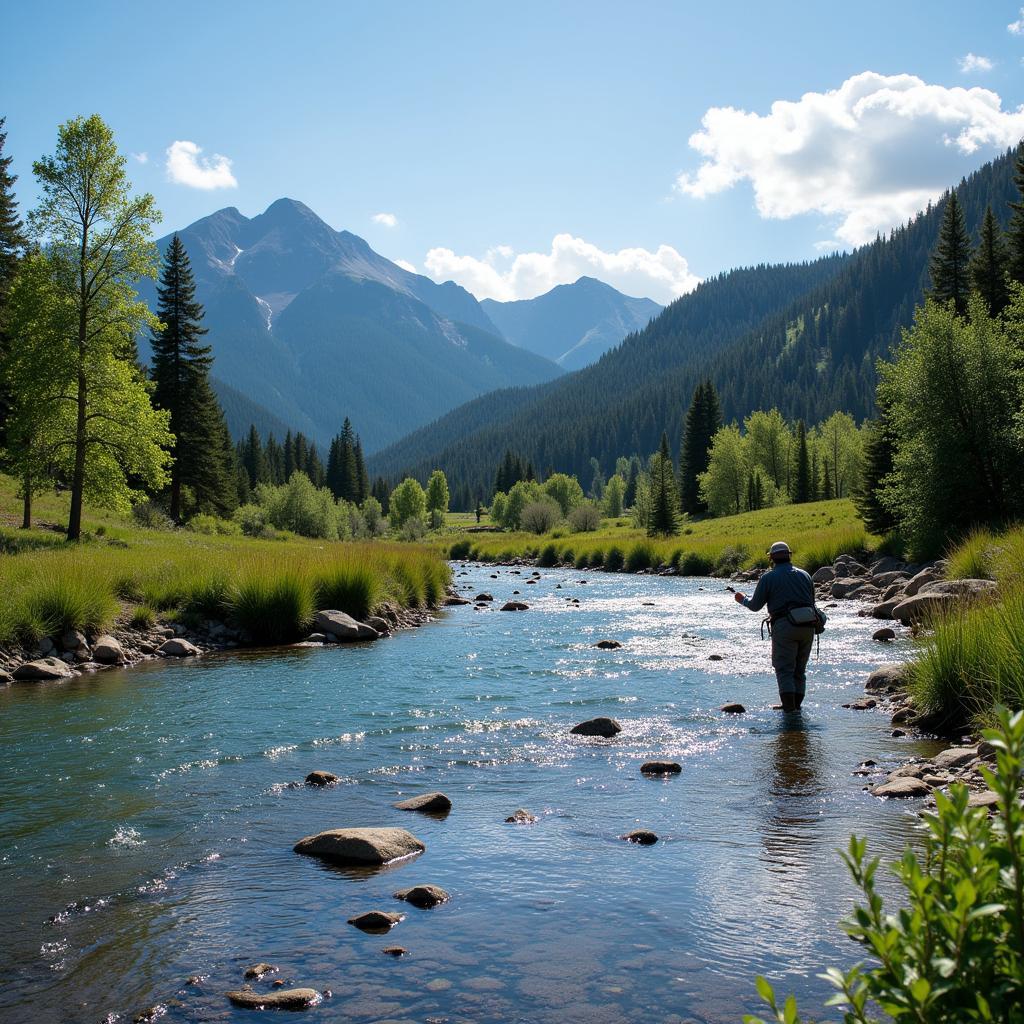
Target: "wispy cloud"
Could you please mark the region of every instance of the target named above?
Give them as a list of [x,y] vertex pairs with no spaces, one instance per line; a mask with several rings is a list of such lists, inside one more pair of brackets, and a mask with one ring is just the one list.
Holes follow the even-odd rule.
[[373,215],[372,220],[375,223],[390,228],[396,227],[398,222],[396,215],[392,213],[384,212]]
[[1024,7],[1019,8],[1019,16],[1017,20],[1008,24],[1007,27],[1008,32],[1014,35],[1024,35]]
[[143,151],[144,152],[132,152],[131,155],[136,162],[143,165],[149,163],[149,156],[147,152]]
[[676,190],[699,200],[727,190],[746,180],[752,184],[758,213],[765,219],[785,219],[808,213],[823,214],[838,221],[833,235],[844,244],[860,244],[910,217],[977,165],[979,151],[995,152],[1017,143],[1024,134],[1024,107],[1003,111],[999,95],[990,89],[937,86],[908,74],[888,76],[866,71],[845,81],[838,89],[822,93],[809,92],[796,101],[775,101],[766,115],[729,107],[709,108],[688,144],[704,158],[696,172],[679,175]]
[[166,170],[169,181],[189,187],[205,190],[237,187],[238,183],[231,170],[232,160],[218,153],[207,159],[201,156],[203,150],[196,143],[186,140],[176,140],[166,150]]
[[991,71],[994,67],[994,63],[990,58],[969,52],[965,56],[959,59],[958,64],[961,72],[966,74]]
[[482,259],[458,254],[447,248],[433,248],[426,254],[425,265],[428,273],[437,281],[454,280],[479,298],[491,298],[503,301],[536,297],[558,285],[571,283],[583,276],[595,277],[632,296],[647,296],[665,303],[695,288],[701,281],[690,270],[686,259],[671,246],[662,245],[655,251],[639,248],[627,248],[610,252],[568,233],[555,235],[549,252],[516,252],[508,246],[497,246],[487,251]]
[[419,272],[415,266],[415,265],[408,261],[403,259],[394,259],[392,262],[411,273],[418,274]]

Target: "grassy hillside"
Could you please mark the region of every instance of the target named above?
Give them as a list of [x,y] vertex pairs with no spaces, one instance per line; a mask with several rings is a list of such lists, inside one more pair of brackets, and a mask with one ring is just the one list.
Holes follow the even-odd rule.
[[189,532],[146,529],[120,517],[89,508],[85,518],[86,539],[80,545],[67,545],[58,529],[67,519],[67,497],[47,496],[37,502],[39,528],[27,532],[14,528],[20,519],[13,481],[0,475],[0,592],[0,644],[29,644],[72,628],[96,632],[120,621],[150,622],[157,617],[227,621],[246,631],[255,642],[279,642],[297,638],[307,628],[315,608],[337,608],[362,619],[386,600],[404,608],[434,605],[442,598],[450,574],[439,553],[424,546],[378,542],[360,543],[211,536]]
[[780,506],[734,516],[711,519],[686,524],[679,536],[650,539],[643,530],[633,527],[628,519],[605,520],[600,531],[572,534],[561,528],[542,536],[526,533],[462,533],[447,546],[452,556],[502,562],[519,557],[538,558],[543,565],[569,561],[581,568],[600,567],[634,571],[667,563],[692,576],[724,573],[765,563],[765,551],[775,540],[786,540],[793,548],[795,562],[810,571],[832,562],[839,553],[855,553],[874,549],[880,541],[866,533],[851,501],[844,499],[806,504]]

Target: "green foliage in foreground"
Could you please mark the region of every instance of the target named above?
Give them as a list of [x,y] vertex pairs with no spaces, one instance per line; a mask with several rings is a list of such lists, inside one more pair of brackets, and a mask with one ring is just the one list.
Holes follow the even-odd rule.
[[[948,797],[937,792],[937,812],[924,814],[925,844],[921,857],[908,848],[894,869],[905,891],[906,905],[888,912],[875,884],[879,859],[867,860],[865,840],[852,837],[845,859],[855,883],[866,898],[844,925],[847,934],[870,954],[872,962],[857,964],[845,973],[833,967],[823,976],[838,989],[827,1005],[841,1007],[843,1024],[872,1024],[880,1019],[878,1010],[897,1020],[934,1024],[963,1024],[974,1021],[1021,1021],[1024,1004],[1024,815],[1019,790],[1024,760],[1024,712],[1011,716],[1002,709],[998,729],[985,732],[985,737],[996,749],[996,770],[983,769],[988,788],[998,798],[993,818],[985,808],[969,808],[967,787],[952,786]],[[759,977],[758,989],[779,1024],[798,1024],[802,1020],[792,995],[780,1007],[770,983]],[[762,1019],[745,1015],[745,1024],[766,1024]]]

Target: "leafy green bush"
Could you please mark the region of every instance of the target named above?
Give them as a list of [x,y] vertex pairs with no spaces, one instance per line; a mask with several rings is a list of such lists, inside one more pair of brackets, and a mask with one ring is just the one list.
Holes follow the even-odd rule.
[[406,542],[415,542],[421,540],[425,535],[427,531],[427,527],[423,519],[418,516],[413,515],[406,518],[400,527],[399,534],[400,539]]
[[645,541],[639,541],[631,548],[626,558],[625,567],[627,572],[634,573],[658,565],[658,555],[653,545]]
[[242,530],[238,523],[233,520],[222,519],[216,516],[204,513],[199,513],[191,518],[187,525],[189,530],[209,536],[217,535],[224,536],[236,536],[241,534]]
[[544,568],[555,566],[558,562],[558,552],[555,543],[548,543],[541,551],[537,559],[537,565]]
[[[894,870],[905,892],[905,905],[889,913],[875,883],[879,860],[867,860],[866,841],[852,836],[844,861],[867,903],[857,906],[843,928],[873,959],[844,972],[832,967],[822,976],[838,989],[827,1005],[842,1007],[845,1024],[872,1024],[877,1007],[892,1018],[929,1024],[960,1024],[971,1021],[1021,1021],[1024,1004],[1024,815],[1019,792],[1024,761],[1024,713],[998,712],[998,728],[983,735],[995,749],[996,770],[982,769],[989,789],[996,799],[992,819],[984,807],[969,807],[969,791],[962,785],[951,786],[949,796],[936,792],[936,812],[924,814],[924,850],[920,856],[908,848]],[[791,995],[780,1008],[771,985],[762,977],[756,984],[778,1024],[800,1024],[801,1018]],[[766,1024],[762,1019],[747,1015],[744,1024]]]
[[450,559],[465,559],[469,557],[471,548],[471,542],[467,539],[462,539],[451,544],[448,555]]
[[608,549],[604,559],[604,567],[606,571],[613,572],[617,572],[621,571],[625,563],[625,557],[621,549],[614,545]]
[[132,510],[133,518],[138,525],[148,529],[163,530],[173,530],[174,522],[159,505],[149,499],[135,505]]
[[589,552],[589,566],[593,568],[602,567],[605,563],[605,555],[603,549],[599,548],[595,548]]
[[551,530],[558,524],[562,517],[562,513],[558,503],[548,497],[528,503],[523,509],[520,518],[520,525],[523,530],[536,534],[544,534]]
[[715,566],[713,558],[709,554],[690,551],[684,553],[676,567],[682,576],[710,576],[714,572]]
[[601,515],[599,507],[591,502],[584,502],[571,510],[568,517],[570,527],[574,533],[587,532],[593,532],[599,529],[601,524]]
[[749,550],[743,545],[738,546],[728,545],[719,552],[714,564],[713,573],[720,576],[730,575],[743,567],[749,557]]

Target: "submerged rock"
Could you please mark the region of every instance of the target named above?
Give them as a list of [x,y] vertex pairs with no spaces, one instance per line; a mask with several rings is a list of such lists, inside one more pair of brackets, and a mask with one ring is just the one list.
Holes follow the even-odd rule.
[[294,847],[294,852],[345,863],[372,865],[381,865],[422,852],[426,849],[425,844],[403,828],[382,827],[378,828],[348,828],[329,830],[301,839]]
[[483,592],[476,595],[476,596],[473,600],[479,603],[488,602],[492,602],[494,599],[492,594],[485,592]]
[[592,737],[611,738],[622,731],[621,725],[614,719],[607,717],[597,717],[575,725],[570,731],[571,734]]
[[708,656],[708,660],[718,662],[724,660],[723,656],[719,654],[712,654]]
[[382,933],[388,931],[403,920],[405,915],[397,912],[390,912],[375,910],[360,914],[348,919],[348,923],[364,931],[376,933]]
[[539,818],[524,808],[519,808],[505,819],[505,823],[520,824],[532,824],[537,822]]
[[445,813],[451,810],[452,803],[449,797],[443,793],[435,791],[425,794],[418,795],[396,803],[392,805],[398,809],[409,811],[418,811],[428,813]]
[[396,899],[404,900],[414,906],[424,909],[428,909],[450,900],[450,894],[439,886],[428,884],[415,886],[397,891],[393,894]]
[[472,603],[469,599],[458,596],[450,595],[444,600],[444,605],[449,606],[454,606],[467,605]]
[[401,946],[389,946],[383,948],[381,952],[384,954],[392,956],[397,958],[403,956],[408,955],[408,950]]
[[640,773],[651,775],[658,775],[677,774],[681,773],[681,766],[678,762],[660,760],[646,762],[640,766]]
[[739,703],[728,703],[721,706],[719,710],[724,713],[731,714],[742,714],[747,712],[745,706]]
[[270,993],[257,993],[248,987],[239,990],[226,992],[226,996],[235,1006],[251,1009],[278,1009],[297,1010],[317,1005],[323,997],[317,990],[309,988],[284,989]]
[[518,601],[510,601],[501,606],[501,611],[524,611],[529,609],[529,607],[526,603]]
[[265,962],[261,962],[246,968],[243,975],[245,979],[259,979],[268,974],[276,972],[279,969],[275,966]]
[[597,642],[594,646],[599,649],[608,650],[618,649],[622,647],[621,641],[605,639]]
[[640,845],[652,845],[658,842],[658,836],[652,831],[641,829],[636,829],[620,837],[624,840],[628,842]]
[[340,781],[338,776],[328,771],[320,770],[314,770],[307,775],[304,781],[308,786],[319,787],[332,785]]

